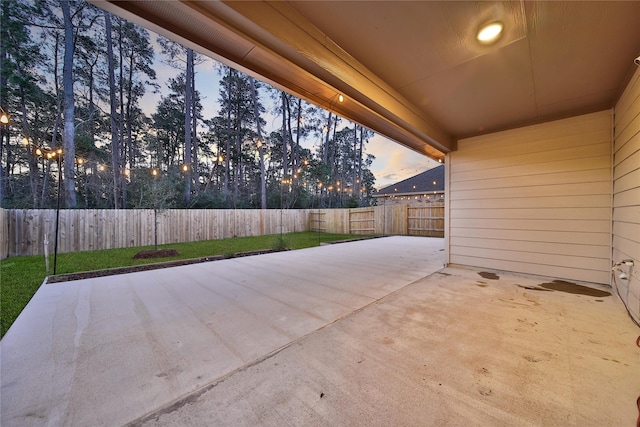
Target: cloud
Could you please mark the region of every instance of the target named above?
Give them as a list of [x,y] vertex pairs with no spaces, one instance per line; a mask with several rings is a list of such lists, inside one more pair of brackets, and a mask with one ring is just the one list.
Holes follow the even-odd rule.
[[382,188],[420,173],[437,166],[439,163],[423,155],[401,145],[380,135],[376,134],[366,146],[366,152],[377,156],[370,168],[376,178],[376,188]]

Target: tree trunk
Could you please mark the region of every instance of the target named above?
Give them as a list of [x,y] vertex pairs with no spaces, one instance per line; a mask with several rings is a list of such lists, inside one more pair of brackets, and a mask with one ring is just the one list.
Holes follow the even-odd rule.
[[258,136],[259,140],[258,145],[258,149],[260,161],[261,183],[261,209],[266,209],[266,172],[264,156],[264,150],[263,146],[264,140],[261,127],[260,117],[257,100],[257,92],[254,79],[249,77],[251,88],[252,99],[254,110],[254,115],[256,123]]
[[358,165],[357,186],[358,196],[362,195],[361,190],[362,180],[363,178],[362,173],[363,151],[363,139],[364,128],[360,127],[359,149],[358,160]]
[[21,102],[23,129],[24,136],[28,139],[27,147],[28,153],[29,175],[30,187],[33,204],[33,209],[39,208],[39,183],[40,179],[39,176],[38,159],[31,150],[33,141],[29,131],[28,132],[27,113],[25,97],[23,86],[21,86],[19,90],[20,94]]
[[127,203],[126,175],[127,161],[127,142],[124,137],[125,133],[124,128],[125,124],[124,83],[123,69],[124,59],[122,40],[123,41],[123,32],[122,30],[123,26],[121,18],[119,19],[118,32],[119,38],[118,42],[119,66],[119,82],[118,86],[119,96],[118,132],[118,138],[120,150],[119,156],[121,169],[118,170],[118,178],[120,183],[121,199],[121,206],[126,209]]
[[328,111],[328,117],[326,131],[325,141],[322,156],[323,154],[323,162],[326,166],[328,163],[328,158],[330,139],[330,133],[332,121],[332,113]]
[[133,49],[131,49],[129,55],[129,69],[127,85],[126,121],[125,119],[128,157],[129,163],[131,169],[135,168],[136,164],[135,157],[132,132],[133,124],[132,109],[133,87],[133,82],[135,62]]
[[187,49],[186,71],[185,80],[185,118],[184,122],[185,128],[184,135],[185,141],[184,158],[184,162],[186,166],[185,173],[185,202],[188,207],[190,202],[191,190],[191,170],[193,166],[192,164],[192,143],[191,139],[192,135],[191,128],[191,120],[193,88],[191,88],[194,62],[193,53],[193,49]]
[[336,119],[333,124],[333,134],[332,138],[333,148],[331,152],[330,167],[330,183],[334,181],[336,154],[337,148],[335,138],[336,140],[337,124],[338,120]]
[[94,99],[95,86],[94,81],[95,66],[96,66],[98,58],[96,57],[90,68],[89,89],[89,112],[90,122],[89,127],[91,147],[95,147],[96,119],[96,105]]
[[65,47],[63,69],[64,110],[63,147],[64,153],[64,186],[65,206],[68,208],[76,208],[75,178],[74,174],[75,156],[74,96],[73,85],[74,80],[73,73],[73,64],[74,42],[73,25],[71,19],[69,0],[61,0],[60,2],[63,13],[65,30],[64,35]]
[[[6,192],[5,182],[9,175],[5,176],[8,171],[8,167],[3,167],[2,162],[4,147],[5,133],[8,133],[8,126],[0,125],[0,206],[3,206],[3,203]],[[8,115],[8,107],[5,99],[2,99],[1,95],[6,93],[7,82],[8,84],[6,73],[0,73],[0,106]],[[1,19],[0,26],[9,26],[6,22],[9,4],[5,1],[0,3],[1,10],[0,15]],[[0,67],[8,58],[8,54],[6,48],[5,43],[1,43],[2,49],[0,52]]]
[[[6,153],[6,164],[3,168],[0,161],[0,201],[1,203],[9,193],[9,184],[10,157],[9,140],[10,138],[8,126],[0,125],[0,160],[4,150]],[[7,147],[5,150],[5,142]]]
[[293,153],[294,151],[293,157],[294,169],[297,170],[300,163],[300,148],[301,128],[300,130],[301,124],[301,109],[302,111],[301,104],[302,100],[298,97],[297,110],[297,133],[295,143],[293,149]]
[[224,185],[223,190],[225,198],[226,198],[229,192],[229,174],[231,151],[230,153],[231,127],[231,85],[232,87],[231,78],[232,74],[229,66],[228,71],[227,86],[227,90],[228,102],[229,106],[227,110],[227,132],[225,144],[226,144],[225,162]]
[[[5,168],[2,164],[1,160],[3,156],[4,148],[4,144],[5,126],[0,125],[0,206],[3,206],[3,203],[5,191]],[[1,107],[4,109],[4,106]]]
[[281,92],[282,104],[283,117],[282,122],[282,138],[283,172],[283,180],[288,174],[288,147],[287,128],[287,109],[286,96],[285,92]]
[[353,148],[353,161],[352,165],[353,171],[352,182],[352,186],[353,196],[357,196],[356,190],[357,185],[358,167],[357,169],[358,161],[358,151],[357,147],[358,141],[358,125],[354,123]]
[[[89,127],[91,147],[95,147],[96,119],[95,121],[96,107],[94,99],[94,72],[98,59],[97,55],[90,67],[89,90],[89,111],[90,123]],[[90,204],[90,195],[91,193],[85,165],[84,175],[85,187],[85,209],[88,209]],[[92,179],[95,179],[95,175],[91,174]]]
[[9,196],[12,195],[11,177],[13,173],[14,166],[12,152],[10,142],[10,130],[8,126],[3,126],[4,130],[4,140],[1,142],[6,145],[5,149],[6,155],[5,182],[6,184],[5,191],[6,191],[5,195]]
[[194,191],[197,195],[199,191],[199,178],[198,151],[197,126],[197,107],[196,109],[197,100],[195,93],[195,72],[194,55],[193,51],[189,49],[191,53],[192,70],[191,77],[192,102],[191,103],[192,118],[191,135],[192,152],[191,161],[193,165],[192,174],[192,179],[194,182]]
[[[53,71],[54,75],[54,83],[56,95],[56,115],[53,127],[51,142],[50,144],[52,148],[57,146],[57,137],[61,119],[61,111],[62,105],[61,101],[58,69],[59,37],[57,32],[55,38],[54,53],[53,57],[54,61]],[[46,170],[44,176],[41,197],[41,207],[46,205],[47,190],[49,183],[50,165],[47,161]]]
[[[27,148],[27,156],[29,168],[29,176],[30,188],[33,205],[32,204],[33,209],[37,209],[39,200],[39,178],[38,159],[31,150],[33,141],[29,128],[27,116],[26,98],[24,88],[21,84],[19,88],[20,102],[22,114],[22,131],[24,138],[28,139],[26,150]],[[15,65],[18,75],[22,75],[22,71],[19,63]]]
[[240,181],[242,177],[243,172],[242,145],[242,141],[240,137],[240,131],[241,127],[240,118],[240,112],[236,110],[235,118],[235,122],[234,131],[235,135],[236,161],[236,166],[234,169],[234,209],[235,207],[240,195]]
[[287,119],[286,126],[286,133],[288,142],[291,144],[291,154],[290,158],[291,168],[291,175],[295,174],[295,146],[292,134],[291,119],[291,108],[289,98],[285,96],[285,104],[287,113],[286,115]]
[[119,208],[119,172],[120,168],[119,159],[119,153],[118,130],[116,120],[116,107],[117,105],[116,98],[115,77],[112,38],[112,30],[110,14],[104,11],[108,62],[108,66],[110,103],[110,114],[112,162],[113,186],[114,206],[115,210]]

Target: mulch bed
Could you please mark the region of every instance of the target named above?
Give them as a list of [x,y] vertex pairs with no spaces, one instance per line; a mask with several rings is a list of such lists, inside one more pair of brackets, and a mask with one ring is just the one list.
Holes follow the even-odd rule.
[[147,259],[162,258],[176,256],[180,254],[174,249],[160,249],[156,250],[149,250],[141,251],[137,253],[133,256],[133,259]]

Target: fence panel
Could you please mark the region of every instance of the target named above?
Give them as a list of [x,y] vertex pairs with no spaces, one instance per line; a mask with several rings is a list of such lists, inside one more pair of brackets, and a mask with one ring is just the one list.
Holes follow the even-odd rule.
[[360,209],[356,208],[354,209],[349,209],[348,213],[349,221],[349,234],[375,234],[375,208],[368,208]]
[[313,211],[308,215],[310,216],[309,223],[309,227],[310,231],[326,232],[326,225],[327,221],[326,218],[326,212],[318,211]]
[[436,237],[444,237],[444,204],[434,204],[429,205],[412,205],[408,207],[407,218],[407,234],[412,235]]

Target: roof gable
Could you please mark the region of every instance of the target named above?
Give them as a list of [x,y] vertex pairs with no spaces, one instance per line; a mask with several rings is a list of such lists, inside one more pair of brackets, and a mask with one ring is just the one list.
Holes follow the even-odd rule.
[[444,192],[444,165],[440,165],[436,167],[404,180],[386,187],[378,191],[375,196],[389,195],[406,194],[433,192]]

